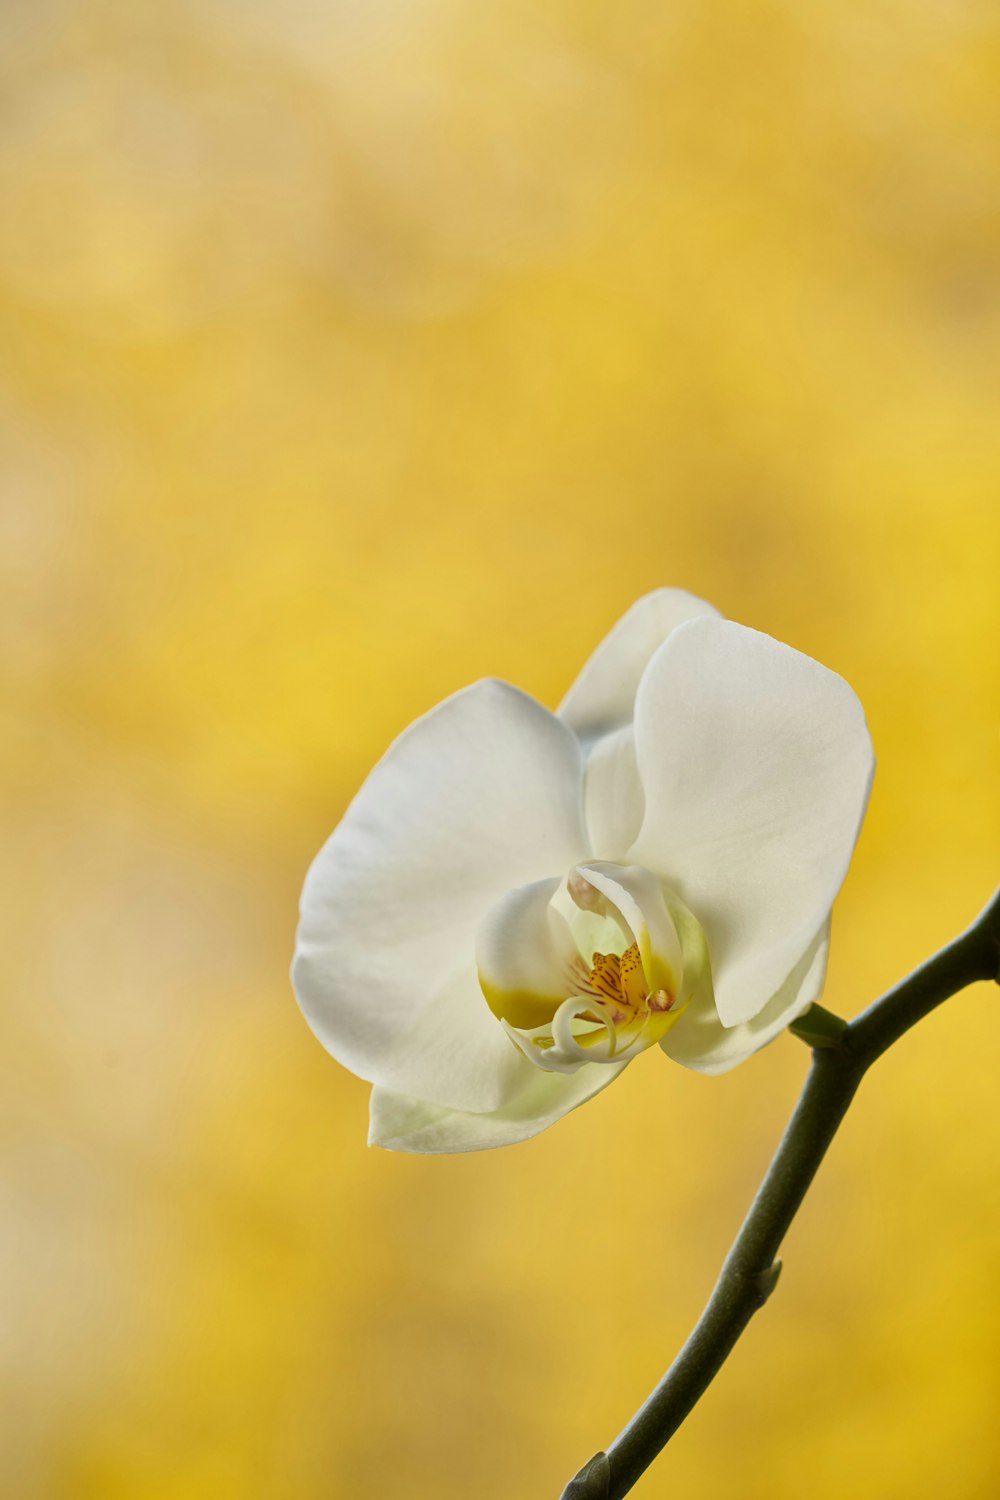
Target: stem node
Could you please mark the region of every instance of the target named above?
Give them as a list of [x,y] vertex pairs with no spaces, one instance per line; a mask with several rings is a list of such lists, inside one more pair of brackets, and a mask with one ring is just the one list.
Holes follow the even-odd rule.
[[559,1500],[608,1500],[610,1492],[610,1468],[607,1454],[601,1451],[592,1458],[567,1485]]
[[775,1289],[779,1280],[783,1265],[781,1259],[777,1258],[763,1271],[757,1274],[753,1279],[753,1285],[756,1295],[758,1308],[763,1307]]

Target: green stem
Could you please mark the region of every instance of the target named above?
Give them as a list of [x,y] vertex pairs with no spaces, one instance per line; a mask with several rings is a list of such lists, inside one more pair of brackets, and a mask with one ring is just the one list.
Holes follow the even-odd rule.
[[562,1500],[620,1500],[646,1470],[712,1382],[750,1320],[773,1290],[781,1264],[774,1257],[868,1068],[921,1018],[972,982],[1000,978],[1000,890],[971,927],[839,1031],[826,1011],[802,1017],[801,1034],[814,1044],[812,1066],[789,1125],[726,1260],[713,1293],[694,1330],[666,1375],[608,1450],[592,1459],[567,1487]]

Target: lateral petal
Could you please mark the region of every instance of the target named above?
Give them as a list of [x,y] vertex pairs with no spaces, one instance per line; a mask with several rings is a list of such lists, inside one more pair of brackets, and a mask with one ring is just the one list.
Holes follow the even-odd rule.
[[719,1015],[725,1026],[737,1026],[757,1016],[783,986],[827,916],[846,873],[868,799],[874,767],[871,743],[860,702],[845,681],[808,657],[757,632],[724,620],[703,618],[679,626],[649,664],[637,694],[635,727],[637,759],[645,796],[645,820],[628,858],[661,874],[696,916],[708,938]]
[[309,871],[303,893],[292,981],[307,1021],[331,1054],[361,1077],[417,1098],[463,1109],[493,1109],[517,1092],[529,1067],[492,1016],[476,980],[474,953],[476,928],[483,913],[507,890],[568,868],[588,847],[582,820],[582,769],[580,745],[571,729],[531,698],[502,682],[486,681],[457,694],[409,727],[376,766]]

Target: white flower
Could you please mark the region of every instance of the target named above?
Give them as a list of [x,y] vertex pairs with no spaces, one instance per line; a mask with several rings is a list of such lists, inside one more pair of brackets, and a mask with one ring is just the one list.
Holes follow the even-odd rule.
[[874,760],[860,702],[843,679],[784,644],[720,618],[711,605],[666,588],[639,600],[593,654],[556,715],[508,684],[486,680],[456,694],[410,726],[376,766],[306,876],[293,977],[299,1003],[318,1038],[339,1061],[372,1084],[370,1142],[395,1149],[442,1153],[508,1144],[539,1132],[612,1081],[638,1053],[656,1043],[673,1059],[706,1073],[722,1072],[765,1044],[819,996],[824,979],[831,907],[848,867],[870,790]]

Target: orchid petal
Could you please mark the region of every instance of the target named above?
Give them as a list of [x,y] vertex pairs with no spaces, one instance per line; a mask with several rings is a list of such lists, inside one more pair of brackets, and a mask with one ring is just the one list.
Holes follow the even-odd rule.
[[562,881],[558,876],[509,891],[487,914],[479,928],[476,943],[476,960],[480,985],[493,1014],[520,1029],[533,1029],[549,1021],[572,988],[572,965],[578,954],[565,919],[550,903]]
[[660,1042],[661,1047],[672,1059],[698,1072],[715,1074],[727,1071],[772,1040],[792,1021],[805,1012],[823,991],[829,947],[829,922],[823,926],[778,991],[757,1015],[747,1022],[724,1028],[709,994],[694,997],[675,1027]]
[[828,913],[846,873],[868,798],[875,761],[861,705],[844,680],[809,658],[757,632],[720,619],[693,620],[677,629],[650,662],[637,694],[635,726],[637,758],[646,801],[645,820],[628,858],[657,872],[693,911],[708,937],[719,1016],[725,1026],[736,1026],[758,1016],[802,959]]
[[603,734],[627,724],[632,719],[635,694],[644,670],[655,652],[679,625],[694,618],[719,614],[710,604],[682,590],[662,588],[640,598],[615,625],[589,658],[559,708],[559,715],[584,739]]
[[617,1065],[585,1064],[572,1074],[544,1072],[525,1063],[528,1076],[524,1088],[500,1108],[486,1113],[452,1110],[403,1096],[380,1087],[374,1088],[371,1095],[369,1144],[392,1150],[425,1153],[447,1153],[472,1151],[514,1144],[537,1134],[608,1086],[622,1071],[626,1062]]
[[490,1110],[517,1094],[529,1069],[487,1007],[474,970],[475,934],[482,915],[508,889],[530,883],[576,863],[587,847],[582,821],[582,773],[580,745],[570,729],[530,697],[503,683],[488,680],[455,695],[408,728],[376,766],[306,876],[292,981],[306,1018],[326,1048],[357,1075],[401,1093],[454,1108]]
[[643,819],[644,799],[636,756],[634,736],[631,724],[595,740],[586,760],[584,791],[585,813],[591,847],[602,860],[621,860],[637,838]]

